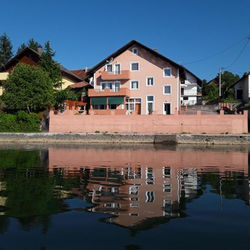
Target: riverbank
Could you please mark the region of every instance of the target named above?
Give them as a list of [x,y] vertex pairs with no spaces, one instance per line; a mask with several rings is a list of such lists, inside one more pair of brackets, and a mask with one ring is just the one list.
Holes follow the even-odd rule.
[[222,134],[211,135],[205,134],[127,134],[89,133],[0,133],[0,143],[13,143],[18,144],[37,143],[50,144],[48,143],[59,144],[86,144],[90,143],[111,144],[189,144],[222,145],[250,145],[250,134],[238,134],[240,135]]

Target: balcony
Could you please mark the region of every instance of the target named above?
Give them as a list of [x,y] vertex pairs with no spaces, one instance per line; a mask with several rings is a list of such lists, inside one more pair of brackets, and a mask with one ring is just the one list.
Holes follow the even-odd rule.
[[112,72],[102,71],[101,74],[101,79],[104,80],[125,80],[130,79],[130,71],[128,70],[123,70],[118,73],[116,72]]
[[127,88],[122,88],[118,91],[112,90],[107,88],[103,90],[97,89],[89,89],[88,92],[88,96],[91,97],[99,97],[116,96],[130,96],[130,90]]

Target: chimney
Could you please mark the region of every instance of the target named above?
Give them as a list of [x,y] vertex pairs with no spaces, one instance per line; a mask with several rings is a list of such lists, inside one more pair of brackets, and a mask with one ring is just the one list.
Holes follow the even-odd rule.
[[156,48],[153,49],[153,50],[158,53],[158,49]]
[[38,53],[41,57],[42,51],[43,53],[43,49],[40,45],[37,50]]
[[85,74],[88,70],[88,67],[86,65],[85,70]]

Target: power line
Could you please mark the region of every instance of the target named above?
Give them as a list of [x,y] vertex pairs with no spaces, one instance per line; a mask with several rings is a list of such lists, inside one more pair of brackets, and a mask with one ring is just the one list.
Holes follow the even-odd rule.
[[209,56],[193,61],[189,62],[183,63],[183,65],[187,65],[203,61],[207,60],[216,56],[224,53],[236,45],[237,45],[246,39],[247,39],[247,43],[248,43],[250,36],[246,37],[243,37],[245,38],[239,40],[236,42],[232,44],[228,47],[223,50]]
[[228,68],[232,66],[234,63],[238,61],[238,60],[246,49],[250,39],[250,35],[248,38],[247,36],[247,40],[245,44],[238,55],[237,56],[232,63],[227,66],[228,67],[223,67],[223,70]]

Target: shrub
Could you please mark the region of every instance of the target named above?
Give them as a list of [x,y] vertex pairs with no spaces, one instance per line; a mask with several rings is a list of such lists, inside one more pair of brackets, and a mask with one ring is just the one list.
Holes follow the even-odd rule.
[[2,112],[0,112],[0,132],[39,132],[40,130],[40,122],[39,117],[38,115],[33,113],[29,114],[23,111],[20,111],[15,114],[9,114]]

